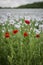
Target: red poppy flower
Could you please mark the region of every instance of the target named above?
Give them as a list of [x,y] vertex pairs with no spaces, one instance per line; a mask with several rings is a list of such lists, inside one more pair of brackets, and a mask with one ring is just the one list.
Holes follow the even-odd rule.
[[9,38],[10,36],[9,32],[6,32],[5,35],[6,38]]
[[38,34],[36,34],[36,37],[39,38],[41,36]]
[[30,21],[29,20],[25,20],[26,25],[27,24],[30,24]]
[[19,30],[13,30],[13,32],[15,35],[18,31]]
[[26,32],[24,32],[24,37],[28,36],[28,33]]

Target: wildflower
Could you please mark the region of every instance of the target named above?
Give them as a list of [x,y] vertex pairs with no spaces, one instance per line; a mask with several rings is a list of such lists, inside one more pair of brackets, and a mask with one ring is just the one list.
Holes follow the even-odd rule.
[[26,25],[27,24],[30,24],[30,21],[29,20],[25,20]]
[[26,32],[24,32],[24,37],[28,36],[28,33]]
[[15,34],[18,33],[18,30],[13,30],[14,35]]
[[6,32],[5,35],[6,38],[9,38],[10,36],[9,32]]
[[39,38],[41,36],[38,34],[36,34],[36,37]]

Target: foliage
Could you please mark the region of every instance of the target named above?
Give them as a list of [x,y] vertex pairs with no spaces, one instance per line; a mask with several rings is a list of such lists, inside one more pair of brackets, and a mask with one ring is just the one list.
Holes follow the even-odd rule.
[[35,2],[35,3],[23,5],[22,5],[17,8],[43,8],[43,2]]
[[[17,22],[15,21],[15,23],[14,24],[11,24],[9,23],[9,20],[4,25],[3,24],[0,24],[0,65],[43,65],[43,32],[40,32],[40,34],[38,34],[39,36],[37,36],[36,32],[34,31],[34,28],[37,28],[35,26],[36,21],[32,21],[31,19],[29,24],[26,24],[24,17],[23,19],[20,19],[21,22],[21,24],[20,24],[20,28],[17,27],[16,29],[15,24],[17,24],[20,23],[20,22]],[[7,36],[5,35],[7,31]],[[27,19],[27,22],[29,22]],[[24,36],[24,33],[25,33],[25,36]],[[4,31],[3,30],[4,30]],[[8,37],[7,37],[8,36]]]

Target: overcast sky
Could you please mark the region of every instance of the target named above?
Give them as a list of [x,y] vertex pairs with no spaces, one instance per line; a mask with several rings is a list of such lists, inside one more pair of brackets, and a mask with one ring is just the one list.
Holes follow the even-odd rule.
[[36,2],[39,1],[43,1],[43,0],[0,0],[0,6],[5,7],[16,7],[23,4]]

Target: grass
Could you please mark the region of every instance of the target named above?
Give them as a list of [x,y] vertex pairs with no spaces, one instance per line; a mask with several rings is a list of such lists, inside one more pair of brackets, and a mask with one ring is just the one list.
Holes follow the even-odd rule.
[[[40,33],[37,33],[34,30],[35,27],[37,29],[37,26],[34,25],[36,24],[36,21],[33,21],[31,20],[29,21],[27,20],[27,22],[30,22],[29,24],[26,23],[24,18],[23,19],[20,19],[20,21],[18,22],[17,21],[14,21],[15,23],[14,24],[11,23],[10,25],[9,20],[7,20],[7,22],[5,24],[0,24],[0,65],[43,65],[43,32],[40,31]],[[15,25],[18,25],[19,26],[19,23],[20,23],[20,27],[18,28],[18,27],[15,27]],[[17,31],[15,32],[15,30]],[[22,21],[20,22],[20,21]],[[7,34],[6,33],[7,32]],[[37,36],[38,35],[38,36]]]

